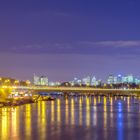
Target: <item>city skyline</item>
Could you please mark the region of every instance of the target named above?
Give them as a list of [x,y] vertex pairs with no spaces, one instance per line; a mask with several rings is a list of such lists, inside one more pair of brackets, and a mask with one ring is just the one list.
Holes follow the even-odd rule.
[[72,77],[72,78],[66,81],[67,80],[52,80],[50,76],[49,78],[47,75],[48,74],[38,75],[34,73],[32,77],[32,79],[27,79],[25,80],[21,79],[17,79],[14,77],[9,77],[11,76],[7,77],[3,76],[0,77],[0,81],[8,81],[6,80],[10,79],[14,82],[15,81],[22,81],[22,82],[26,81],[30,81],[32,84],[37,85],[60,85],[61,83],[68,82],[72,84],[72,85],[79,84],[83,84],[87,85],[85,84],[94,85],[96,83],[97,85],[101,83],[111,84],[128,83],[133,84],[131,83],[140,84],[140,77],[136,75],[130,74],[123,74],[125,75],[117,74],[119,75],[113,74],[109,74],[105,76],[107,78],[105,79],[99,78],[95,75],[92,74],[88,75],[84,75],[81,77],[80,77],[77,75],[76,77]]
[[64,80],[66,81],[77,75],[81,76],[93,74],[100,78],[105,79],[104,76],[110,73],[120,74],[131,73],[138,76],[140,73],[138,67],[140,67],[139,59],[140,47],[140,29],[138,28],[140,23],[139,14],[140,10],[139,7],[140,3],[138,0],[132,1],[133,0],[123,1],[119,0],[115,1],[110,0],[106,1],[102,0],[96,1],[97,0],[87,2],[78,0],[76,1],[72,0],[67,2],[63,0],[59,1],[53,0],[45,2],[35,1],[34,2],[25,0],[21,2],[16,1],[12,2],[0,2],[0,16],[1,20],[0,25],[0,37],[1,35],[0,44],[0,63],[2,64],[0,67],[0,76],[9,76],[21,79],[31,79],[33,73],[42,74],[47,73],[47,76],[52,78],[52,80]]
[[72,85],[78,85],[76,84],[81,85],[81,84],[86,85],[91,85],[91,86],[95,85],[99,85],[104,83],[109,84],[115,84],[126,83],[133,84],[131,83],[140,84],[140,78],[138,76],[131,74],[127,74],[123,75],[119,74],[118,75],[110,74],[108,76],[107,75],[105,80],[101,79],[100,79],[95,75],[91,74],[93,75],[88,75],[81,77],[73,77],[73,79],[66,81],[62,80],[64,81],[53,81],[46,75],[38,75],[34,74],[33,81],[34,85],[56,85],[54,84],[58,85],[63,83],[64,82],[68,82]]

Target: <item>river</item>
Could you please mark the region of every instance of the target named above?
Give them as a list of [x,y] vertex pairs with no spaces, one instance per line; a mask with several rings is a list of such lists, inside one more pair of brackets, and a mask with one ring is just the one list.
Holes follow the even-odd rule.
[[140,140],[140,98],[128,97],[99,97],[69,97],[66,99],[60,95],[55,101],[39,101],[38,103],[28,104],[20,106],[14,107],[6,107],[0,108],[0,140]]

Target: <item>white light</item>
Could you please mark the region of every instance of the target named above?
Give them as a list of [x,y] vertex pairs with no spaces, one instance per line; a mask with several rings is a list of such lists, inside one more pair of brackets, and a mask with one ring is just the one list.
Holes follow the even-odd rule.
[[14,96],[18,96],[18,93],[17,93],[15,94],[14,95]]

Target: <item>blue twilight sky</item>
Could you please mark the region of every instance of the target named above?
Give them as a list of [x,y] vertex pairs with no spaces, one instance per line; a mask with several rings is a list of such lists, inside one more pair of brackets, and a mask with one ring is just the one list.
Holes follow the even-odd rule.
[[0,71],[0,75],[15,77],[21,79],[31,79],[34,72],[35,74],[42,75],[47,75],[52,80],[60,80],[64,81],[73,79],[73,77],[78,77],[80,78],[89,75],[95,75],[99,78],[105,79],[108,74],[129,74],[131,73],[140,76],[140,17],[140,0],[43,0],[21,0],[23,1],[15,0],[5,0],[0,2]]

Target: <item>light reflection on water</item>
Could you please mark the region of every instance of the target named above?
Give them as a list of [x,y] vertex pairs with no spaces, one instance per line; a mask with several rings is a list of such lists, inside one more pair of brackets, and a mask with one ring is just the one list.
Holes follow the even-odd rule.
[[85,97],[69,97],[65,99],[64,97],[59,97],[54,101],[47,101],[49,102],[40,101],[37,103],[20,106],[13,108],[8,107],[0,108],[0,140],[33,140],[52,139],[59,140],[66,139],[68,140],[73,139],[77,140],[78,139],[82,139],[80,140],[87,139],[117,140],[121,140],[128,139],[126,140],[140,139],[140,133],[139,135],[140,129],[140,98],[128,97],[95,97],[87,96]]
[[1,116],[2,114],[1,119],[1,134],[4,139],[6,139],[8,137],[7,133],[10,133],[8,130],[9,125],[8,120],[9,114],[7,110],[8,109],[2,108],[2,112]]
[[89,127],[90,125],[90,99],[88,98],[86,98],[86,126]]
[[32,118],[31,113],[31,108],[30,104],[26,104],[28,105],[25,105],[25,123],[26,135],[27,135],[26,139],[30,139],[31,131],[31,116]]
[[69,100],[67,98],[65,101],[65,123],[68,124],[69,122]]
[[[54,122],[55,110],[54,106],[54,102],[51,102],[51,122],[53,123]],[[45,103],[44,102],[44,104],[45,104]]]
[[97,111],[96,100],[96,96],[94,99],[94,104],[93,117],[93,125],[96,126],[97,124]]
[[71,118],[70,116],[71,120],[71,125],[74,125],[75,123],[75,110],[74,106],[75,108],[74,99],[72,97],[71,102],[71,113],[70,111],[71,115]]
[[104,97],[103,102],[103,112],[105,113],[103,113],[104,127],[104,137],[106,140],[107,136],[107,101],[106,97]]
[[80,96],[79,103],[79,124],[81,127],[82,123],[82,98]]

